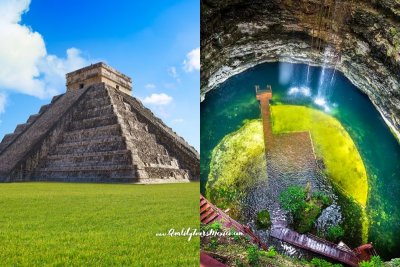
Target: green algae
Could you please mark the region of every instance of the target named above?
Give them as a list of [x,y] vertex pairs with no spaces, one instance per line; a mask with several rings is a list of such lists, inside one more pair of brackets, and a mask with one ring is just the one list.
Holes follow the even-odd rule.
[[[303,106],[281,105],[271,106],[272,121],[274,134],[304,131],[309,131],[312,137],[315,152],[317,157],[323,160],[326,170],[326,174],[337,190],[360,207],[357,226],[361,227],[361,240],[366,242],[368,235],[368,222],[365,210],[368,194],[368,181],[364,165],[360,155],[353,141],[350,136],[337,119],[320,111]],[[224,137],[221,141],[212,151],[207,187],[208,196],[215,204],[225,208],[235,208],[243,195],[258,179],[267,179],[262,126],[261,120],[257,119],[244,122],[243,126],[238,130]]]
[[332,183],[343,191],[365,208],[368,194],[368,180],[364,164],[358,151],[353,141],[348,133],[342,126],[338,120],[320,111],[302,106],[279,105],[277,106],[272,106],[272,116],[273,130],[276,134],[288,132],[305,131],[310,131],[317,157],[322,158],[326,168],[326,172]]
[[259,121],[254,120],[246,122],[244,127],[224,137],[222,141],[216,146],[212,153],[212,159],[210,165],[210,172],[207,187],[207,194],[211,201],[222,208],[234,208],[242,193],[252,186],[257,180],[266,176],[266,162],[264,154],[264,149],[262,125]]

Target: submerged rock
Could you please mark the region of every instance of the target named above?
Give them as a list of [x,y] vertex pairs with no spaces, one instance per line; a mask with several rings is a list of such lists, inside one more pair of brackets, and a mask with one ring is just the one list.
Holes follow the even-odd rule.
[[317,231],[326,234],[329,228],[333,226],[341,224],[343,220],[342,215],[340,209],[340,205],[339,207],[336,203],[331,205],[322,211],[321,215],[318,218],[315,224]]

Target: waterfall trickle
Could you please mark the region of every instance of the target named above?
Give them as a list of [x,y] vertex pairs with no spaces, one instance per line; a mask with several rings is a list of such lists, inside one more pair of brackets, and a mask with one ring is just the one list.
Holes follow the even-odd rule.
[[335,56],[334,49],[329,46],[325,48],[323,58],[322,70],[320,75],[319,80],[317,91],[317,95],[314,100],[314,103],[319,106],[323,107],[326,112],[330,112],[330,108],[328,104],[332,93],[331,90],[334,78],[335,72],[333,69],[331,76],[330,73],[332,72],[327,68],[332,65],[332,62]]

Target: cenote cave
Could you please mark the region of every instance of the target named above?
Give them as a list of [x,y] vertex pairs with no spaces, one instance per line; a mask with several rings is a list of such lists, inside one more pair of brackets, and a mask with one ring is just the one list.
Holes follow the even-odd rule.
[[[323,177],[327,192],[333,195],[334,205],[327,205],[319,216],[323,218],[325,210],[334,209],[325,220],[339,220],[346,234],[341,238],[346,244],[355,247],[367,242],[372,242],[379,255],[386,260],[400,256],[400,155],[400,144],[370,99],[346,78],[341,72],[329,67],[317,67],[304,64],[276,62],[259,64],[231,77],[208,92],[201,104],[201,192],[222,207],[231,209],[231,214],[241,222],[254,226],[254,217],[247,217],[249,209],[257,209],[262,200],[250,202],[246,200],[252,193],[245,190],[253,190],[255,186],[241,186],[244,179],[253,179],[254,184],[265,178],[265,158],[263,152],[262,129],[260,117],[260,106],[255,97],[255,85],[265,86],[270,84],[274,93],[271,102],[272,128],[275,133],[306,131],[310,132],[318,163],[326,173]],[[236,194],[241,196],[236,204],[225,203],[213,193],[230,197]],[[221,190],[212,190],[208,183],[216,184],[218,179],[227,179]],[[232,173],[228,175],[221,175],[221,172]],[[236,192],[241,189],[245,191]]]

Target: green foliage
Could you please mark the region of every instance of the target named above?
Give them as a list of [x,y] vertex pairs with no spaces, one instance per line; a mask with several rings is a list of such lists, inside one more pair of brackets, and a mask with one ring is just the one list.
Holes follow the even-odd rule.
[[296,217],[298,217],[303,210],[305,209],[306,205],[306,193],[304,188],[300,186],[292,186],[290,187],[289,187],[281,193],[279,197],[279,201],[283,209],[291,213]]
[[392,44],[393,42],[393,48],[391,47],[390,46],[387,50],[387,56],[389,57],[394,55],[400,52],[400,35],[395,27],[391,27],[390,29],[389,27],[389,32],[391,36],[393,39]]
[[116,184],[50,183],[34,182],[36,183],[14,183],[0,184],[0,208],[1,212],[0,227],[0,266],[198,266],[199,237],[193,237],[189,243],[186,236],[164,237],[156,236],[156,233],[167,233],[171,227],[179,231],[183,228],[197,229],[199,225],[199,215],[195,211],[199,204],[194,196],[198,195],[199,183],[147,185]]
[[334,264],[325,260],[318,258],[313,258],[311,261],[312,266],[315,267],[343,267],[343,265],[339,264]]
[[259,250],[257,246],[249,246],[247,249],[247,256],[249,264],[251,264],[253,266],[258,265],[260,258],[260,254]]
[[300,233],[312,232],[311,231],[312,229],[316,220],[321,212],[321,206],[313,200],[308,202],[307,201],[305,209],[301,212],[295,218],[295,229]]
[[305,233],[311,231],[317,218],[321,211],[321,207],[323,206],[322,201],[318,201],[313,198],[306,202],[306,190],[299,186],[290,186],[280,194],[279,199],[282,208],[291,213],[293,217],[295,222],[294,226],[297,231],[301,233]]
[[338,225],[336,225],[328,228],[327,235],[328,240],[335,242],[340,241],[338,240],[344,236],[344,231],[342,227]]
[[390,27],[389,30],[391,36],[394,37],[397,35],[397,29],[394,27]]
[[391,261],[395,267],[400,267],[400,258],[395,258],[397,259],[392,259],[392,261]]
[[210,241],[209,246],[211,250],[215,250],[216,249],[218,245],[218,241],[216,237],[212,237]]
[[269,214],[268,210],[261,210],[261,211],[257,213],[256,224],[257,228],[260,229],[268,229],[271,225],[270,212]]
[[277,254],[277,253],[274,247],[272,246],[270,247],[269,248],[267,252],[266,251],[266,256],[270,258],[274,258]]
[[385,266],[383,261],[382,260],[379,256],[373,256],[370,261],[363,261],[360,263],[359,264],[360,267],[383,267]]
[[312,197],[317,200],[321,201],[323,205],[323,207],[326,207],[332,204],[332,199],[327,195],[323,192],[319,191],[317,191],[313,193]]
[[241,259],[236,258],[235,261],[235,266],[240,267],[244,267],[245,266],[243,262],[242,263]]
[[210,226],[211,229],[215,231],[219,231],[221,228],[222,224],[219,222],[213,222]]
[[363,236],[366,231],[362,231],[368,227],[363,226],[363,220],[366,220],[366,215],[362,208],[352,199],[348,197],[341,191],[337,191],[335,192],[338,197],[338,203],[341,207],[341,210],[345,224],[341,225],[344,231],[344,235],[342,239],[344,242],[352,247],[357,247],[358,245],[367,241],[367,235]]
[[241,236],[239,235],[238,234],[232,227],[230,230],[230,234],[236,242],[239,241]]

